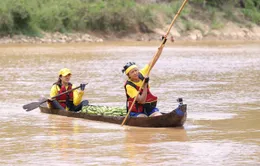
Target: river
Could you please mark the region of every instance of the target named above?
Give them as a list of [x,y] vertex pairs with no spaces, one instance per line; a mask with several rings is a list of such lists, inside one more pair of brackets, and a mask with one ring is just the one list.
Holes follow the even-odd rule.
[[260,43],[212,44],[177,44],[167,43],[160,58],[150,74],[151,91],[159,97],[158,108],[165,113],[177,107],[176,99],[181,96],[188,107],[188,113],[187,120],[183,128],[143,128],[124,126],[74,118],[51,115],[40,113],[39,109],[27,112],[22,109],[22,105],[35,101],[42,97],[48,97],[51,85],[57,80],[59,70],[64,67],[72,69],[71,81],[75,84],[87,82],[84,98],[96,105],[119,106],[125,105],[125,97],[123,85],[126,78],[121,72],[122,68],[126,62],[135,61],[140,68],[150,61],[157,50],[160,43],[143,44],[137,43],[108,43],[59,44],[27,45],[0,45],[0,92],[1,115],[0,120],[0,149],[0,165],[122,165],[231,165],[247,165],[254,166],[260,164],[260,47]]

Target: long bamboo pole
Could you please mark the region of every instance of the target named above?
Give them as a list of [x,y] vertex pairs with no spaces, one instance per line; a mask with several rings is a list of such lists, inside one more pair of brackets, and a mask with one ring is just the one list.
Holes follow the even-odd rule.
[[[155,62],[156,57],[160,56],[161,52],[162,52],[163,48],[165,45],[167,39],[167,35],[168,36],[173,25],[175,21],[180,14],[184,7],[188,1],[189,0],[184,0],[184,1],[176,14],[171,23],[165,35],[164,36],[164,37],[160,46],[159,46],[157,51],[152,60],[152,63],[149,65],[148,70],[147,76],[149,76],[151,69]],[[126,120],[128,117],[131,111],[133,106],[136,101],[138,95],[134,98],[134,100],[128,111],[128,112],[123,121],[121,125],[122,127],[125,124]],[[138,91],[138,94],[139,94],[142,88],[145,81],[145,78],[142,82],[142,83]]]

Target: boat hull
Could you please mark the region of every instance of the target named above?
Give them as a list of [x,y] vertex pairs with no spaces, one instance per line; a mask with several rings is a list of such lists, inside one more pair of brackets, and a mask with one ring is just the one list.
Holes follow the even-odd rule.
[[[163,113],[162,115],[153,117],[132,117],[128,116],[125,125],[131,126],[144,127],[178,127],[183,126],[186,120],[187,116],[187,105],[185,104],[180,106],[174,110],[168,113]],[[43,113],[52,114],[70,117],[79,118],[97,121],[111,123],[118,124],[122,124],[123,120],[124,120],[125,116],[109,116],[95,115],[91,115],[86,113],[66,111],[55,109],[51,109],[45,106],[40,106],[40,111]]]

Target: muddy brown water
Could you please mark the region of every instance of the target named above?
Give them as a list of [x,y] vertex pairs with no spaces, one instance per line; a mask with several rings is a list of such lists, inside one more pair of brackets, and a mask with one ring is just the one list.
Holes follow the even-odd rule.
[[183,128],[141,128],[118,125],[51,115],[40,113],[39,108],[27,113],[22,109],[22,105],[34,101],[43,96],[47,97],[52,83],[56,81],[59,69],[65,67],[70,68],[73,74],[71,81],[76,84],[83,82],[88,82],[84,98],[89,100],[93,105],[122,106],[126,103],[123,84],[126,77],[121,73],[122,66],[129,61],[135,61],[139,66],[143,66],[152,58],[160,43],[147,44],[133,43],[103,43],[101,44],[67,44],[33,45],[0,45],[0,52],[0,105],[0,141],[0,165],[143,165],[258,165],[260,161],[260,49],[260,43],[247,44],[243,43],[216,45],[212,44],[166,45],[161,57],[151,73],[150,77],[151,91],[159,97],[158,108],[166,113],[177,106],[176,98],[182,97],[188,106],[188,118]]

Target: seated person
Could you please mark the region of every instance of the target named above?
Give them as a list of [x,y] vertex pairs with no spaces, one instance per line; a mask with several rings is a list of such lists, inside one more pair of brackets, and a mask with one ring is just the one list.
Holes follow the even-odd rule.
[[[86,84],[80,84],[80,88],[79,90],[75,90],[68,93],[66,93],[54,99],[50,99],[49,101],[49,105],[51,108],[63,110],[72,111],[76,112],[81,110],[83,105],[88,105],[88,101],[86,100],[81,101],[84,94],[84,91]],[[58,81],[54,83],[51,89],[50,96],[51,98],[57,95],[72,89],[76,87],[73,84],[69,82],[72,75],[71,71],[69,69],[65,68],[64,68],[59,71],[58,80]]]
[[[138,67],[136,66],[134,62],[130,62],[125,65],[123,70],[121,71],[124,72],[128,77],[128,79],[125,84],[125,90],[127,98],[127,110],[129,111],[130,108],[133,103],[133,102],[136,97],[136,100],[134,104],[131,109],[130,116],[137,117],[157,116],[161,114],[156,106],[157,101],[157,97],[153,95],[150,91],[149,84],[148,86],[149,77],[144,77],[148,72],[149,64],[139,71]],[[145,78],[145,81],[142,88],[138,94],[139,87],[142,85],[142,82]]]

